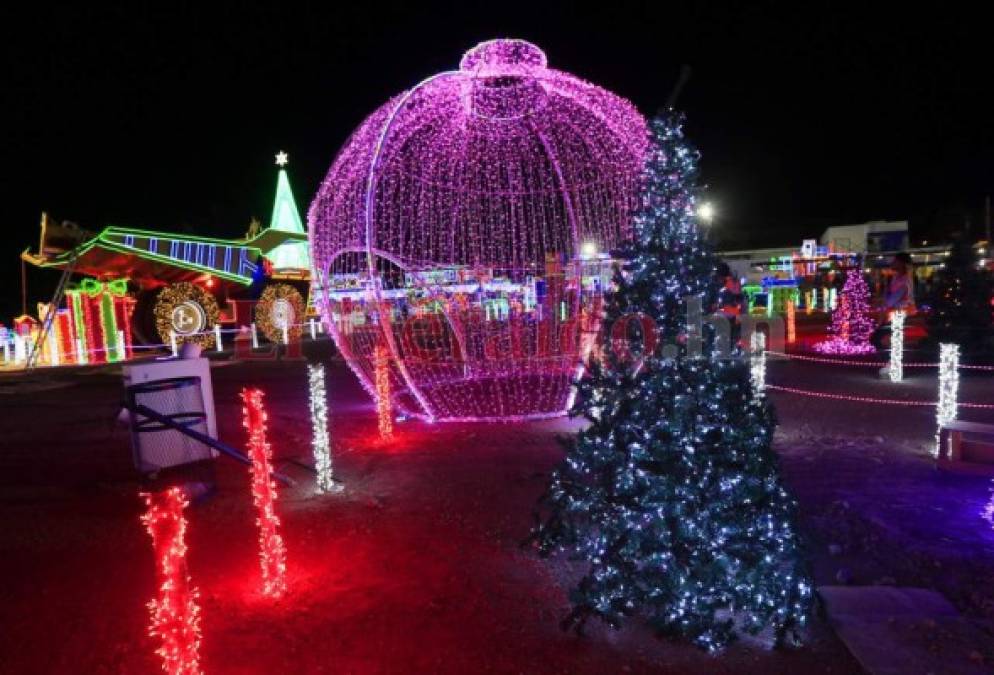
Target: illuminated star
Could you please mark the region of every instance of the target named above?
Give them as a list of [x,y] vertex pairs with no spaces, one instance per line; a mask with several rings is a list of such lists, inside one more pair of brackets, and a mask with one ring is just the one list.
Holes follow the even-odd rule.
[[285,166],[288,161],[288,157],[287,153],[283,151],[279,151],[276,155],[276,164],[281,167]]

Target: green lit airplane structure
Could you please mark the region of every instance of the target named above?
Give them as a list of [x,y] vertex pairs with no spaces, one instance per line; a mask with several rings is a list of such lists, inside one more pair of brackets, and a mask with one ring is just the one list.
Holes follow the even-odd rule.
[[23,252],[22,259],[41,268],[60,269],[64,274],[51,304],[59,308],[70,277],[91,277],[99,281],[124,283],[135,302],[130,321],[135,335],[144,343],[188,338],[207,341],[203,334],[217,323],[240,325],[260,320],[260,328],[267,338],[279,333],[278,324],[292,314],[299,320],[310,308],[310,260],[307,236],[286,172],[287,153],[281,152],[275,157],[279,170],[270,226],[263,228],[254,220],[245,238],[229,239],[163,232],[112,225],[94,233],[68,222],[58,223],[42,213],[40,243],[37,253]]
[[108,226],[95,235],[68,223],[57,224],[42,214],[40,250],[34,255],[26,251],[22,256],[29,263],[45,268],[65,269],[71,267],[73,272],[103,280],[128,279],[143,288],[152,288],[182,281],[197,282],[212,278],[246,286],[251,285],[258,264],[264,258],[270,261],[274,277],[300,279],[309,277],[310,266],[306,233],[297,208],[285,169],[286,155],[281,152],[276,158],[280,167],[272,217],[269,226],[243,239],[233,240],[115,226]]

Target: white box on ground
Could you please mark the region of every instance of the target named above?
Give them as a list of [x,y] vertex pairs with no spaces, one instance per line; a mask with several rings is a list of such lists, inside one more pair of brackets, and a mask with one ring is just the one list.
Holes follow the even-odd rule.
[[[172,358],[140,362],[124,365],[123,370],[124,384],[125,388],[132,385],[183,377],[199,377],[208,436],[216,439],[218,435],[209,359],[201,358],[184,359]],[[160,461],[165,460],[164,467],[172,464],[165,458],[160,458]],[[219,453],[211,448],[211,455],[216,458]],[[183,453],[180,453],[177,464],[183,462]]]

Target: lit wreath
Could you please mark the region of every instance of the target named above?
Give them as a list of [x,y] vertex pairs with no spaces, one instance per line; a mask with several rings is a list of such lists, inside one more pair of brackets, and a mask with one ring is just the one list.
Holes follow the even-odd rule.
[[[157,331],[164,344],[169,344],[171,333],[175,332],[177,343],[192,342],[204,348],[214,347],[214,334],[210,332],[218,321],[219,313],[218,304],[212,295],[200,287],[188,282],[180,282],[164,288],[159,294],[154,309]],[[191,333],[204,333],[195,335]]]
[[289,314],[288,338],[292,342],[300,339],[302,332],[300,322],[304,316],[304,304],[302,296],[296,288],[287,284],[275,284],[265,288],[257,305],[255,311],[257,327],[268,340],[275,343],[283,343],[283,331],[282,324],[278,320],[279,315],[285,311]]

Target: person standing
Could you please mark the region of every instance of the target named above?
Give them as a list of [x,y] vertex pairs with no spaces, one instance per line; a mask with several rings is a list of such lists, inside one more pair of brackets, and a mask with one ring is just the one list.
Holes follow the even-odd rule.
[[896,311],[904,311],[906,316],[914,313],[915,309],[913,267],[911,256],[904,251],[895,255],[891,265],[892,275],[886,289],[881,307],[881,316],[879,325],[870,338],[871,344],[878,349],[882,349],[884,336],[889,336],[891,330],[891,314]]

